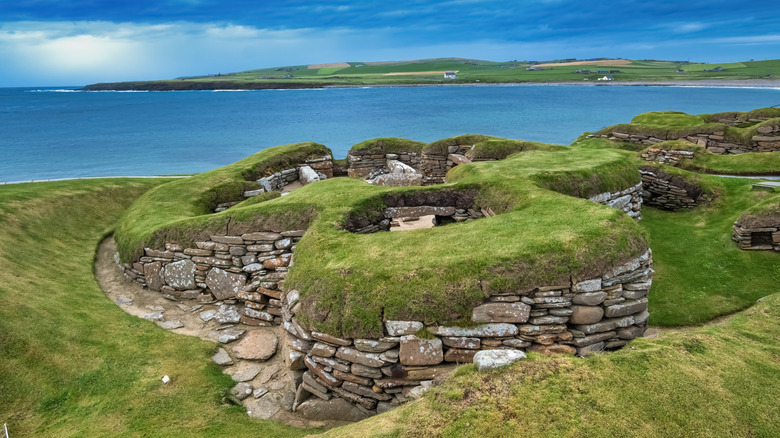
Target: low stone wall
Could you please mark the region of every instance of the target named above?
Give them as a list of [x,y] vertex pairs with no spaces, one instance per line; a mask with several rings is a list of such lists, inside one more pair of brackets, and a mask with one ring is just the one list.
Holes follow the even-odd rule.
[[780,251],[780,225],[757,228],[749,228],[742,225],[736,221],[733,226],[733,233],[732,238],[738,245],[741,250],[769,250]]
[[753,136],[750,144],[736,144],[725,139],[723,131],[715,132],[711,134],[697,134],[672,138],[668,138],[660,139],[653,136],[633,133],[631,134],[614,131],[609,134],[600,135],[601,137],[616,141],[622,141],[651,146],[658,143],[668,140],[686,140],[704,147],[709,151],[716,154],[739,154],[749,152],[771,152],[780,151],[780,126],[759,126],[757,135]]
[[675,166],[679,164],[681,160],[688,159],[692,159],[695,157],[695,153],[691,151],[656,148],[650,148],[640,155],[642,158],[649,162],[653,162]]
[[[332,156],[324,156],[319,158],[309,159],[293,168],[283,170],[257,180],[261,188],[243,192],[244,198],[248,198],[272,191],[281,191],[288,185],[298,181],[305,185],[309,183],[334,177],[334,168]],[[220,202],[215,208],[213,212],[217,213],[225,210],[240,203],[241,201]]]
[[371,173],[380,172],[386,169],[388,161],[397,160],[415,169],[420,169],[422,158],[417,152],[405,152],[397,154],[393,153],[384,154],[361,150],[355,151],[350,150],[348,154],[348,176],[356,178],[367,178]]
[[693,208],[704,202],[709,202],[711,199],[703,192],[701,188],[686,181],[684,178],[670,175],[658,168],[650,166],[643,166],[639,168],[642,176],[642,195],[644,204],[658,208],[668,210],[675,210]]
[[417,396],[437,378],[451,370],[451,364],[470,363],[478,350],[505,349],[547,353],[564,353],[586,355],[602,350],[619,348],[645,332],[648,318],[647,297],[652,281],[652,258],[649,249],[645,254],[596,278],[559,285],[540,286],[528,291],[518,291],[491,297],[473,310],[471,321],[479,325],[469,328],[426,325],[421,321],[384,321],[385,336],[378,339],[346,339],[305,329],[295,320],[298,307],[298,291],[291,291],[283,298],[284,322],[289,350],[285,361],[291,369],[304,371],[296,397],[296,404],[303,402],[311,395],[326,400],[336,396],[350,401],[369,414],[380,413]]
[[467,164],[472,161],[465,156],[465,153],[472,149],[473,145],[453,145],[448,147],[447,155],[441,154],[423,153],[421,169],[423,174],[423,184],[428,185],[441,184],[445,182],[447,172],[453,167],[460,164]]
[[292,263],[293,249],[306,230],[296,230],[279,233],[267,232],[250,233],[239,236],[212,236],[209,240],[197,242],[195,247],[186,247],[173,243],[166,243],[165,250],[146,248],[143,257],[132,263],[117,263],[127,278],[151,290],[160,292],[167,298],[175,300],[196,300],[202,303],[219,302],[228,306],[239,305],[231,314],[230,322],[258,326],[281,324],[281,303],[283,284],[288,268]]
[[608,192],[602,193],[589,198],[589,200],[621,210],[631,217],[637,220],[641,220],[641,209],[643,201],[642,192],[643,185],[640,183],[634,186],[615,193]]

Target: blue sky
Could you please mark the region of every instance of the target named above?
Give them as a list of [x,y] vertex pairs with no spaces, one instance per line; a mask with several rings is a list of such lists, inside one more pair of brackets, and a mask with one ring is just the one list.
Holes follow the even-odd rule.
[[776,0],[743,2],[718,0],[656,1],[489,0],[397,1],[331,1],[169,0],[110,1],[106,0],[0,0],[0,86],[41,86],[80,85],[102,81],[157,79],[286,65],[348,61],[374,61],[445,57],[477,58],[496,61],[604,57],[722,62],[780,58],[780,8]]

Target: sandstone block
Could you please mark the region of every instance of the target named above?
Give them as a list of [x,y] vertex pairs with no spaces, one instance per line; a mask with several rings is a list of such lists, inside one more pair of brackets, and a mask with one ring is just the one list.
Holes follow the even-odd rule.
[[244,275],[233,273],[217,268],[213,268],[206,277],[205,282],[208,287],[217,299],[220,300],[234,298],[238,292],[242,289],[246,281]]
[[354,339],[354,347],[361,351],[371,353],[381,353],[391,349],[398,345],[398,342],[387,342],[364,339]]
[[281,234],[270,232],[255,232],[251,233],[243,234],[241,237],[242,240],[252,241],[259,242],[273,242],[281,238]]
[[476,322],[495,323],[522,323],[528,320],[530,312],[530,306],[524,303],[518,302],[490,302],[477,307],[473,309],[472,317],[472,321]]
[[450,347],[455,348],[476,350],[480,349],[481,343],[481,339],[474,337],[443,337],[442,341],[444,345]]
[[337,358],[351,362],[377,368],[385,365],[384,361],[381,360],[378,355],[371,353],[365,353],[353,348],[341,347],[337,351],[336,356]]
[[604,312],[605,317],[620,317],[630,315],[641,312],[647,309],[648,305],[646,298],[635,301],[626,301],[622,303],[607,307]]
[[617,331],[617,335],[620,339],[625,340],[630,340],[644,335],[645,329],[644,327],[636,326],[630,326]]
[[325,357],[330,357],[334,356],[336,352],[336,348],[332,346],[325,344],[326,343],[316,342],[309,353],[313,355]]
[[513,324],[503,323],[490,323],[471,328],[455,327],[440,326],[432,328],[431,332],[439,336],[456,337],[477,337],[481,338],[490,337],[508,337],[516,335],[519,331],[517,326]]
[[[369,386],[372,382],[372,378],[362,377],[348,372],[344,372],[334,368],[333,376],[341,380],[354,382],[365,386]],[[380,376],[381,378],[381,371]]]
[[351,340],[339,338],[331,335],[319,332],[313,331],[315,332],[311,332],[311,336],[315,339],[332,344],[343,346],[349,346],[353,343]]
[[576,352],[577,356],[583,357],[587,357],[604,350],[605,342],[602,341],[582,347],[577,348]]
[[366,366],[358,363],[354,363],[351,367],[350,372],[355,375],[364,377],[369,378],[381,378],[383,375],[380,369],[373,367]]
[[435,365],[443,362],[443,352],[442,341],[439,339],[420,339],[413,335],[406,335],[401,338],[400,349],[400,362],[404,365]]
[[524,352],[517,350],[484,350],[476,353],[473,359],[473,363],[477,365],[479,371],[482,372],[497,369],[506,366],[523,359],[527,357]]
[[243,240],[240,236],[211,236],[210,240],[214,242],[231,245],[240,245],[244,243]]
[[572,288],[572,292],[578,293],[591,292],[596,292],[602,289],[602,281],[599,277],[598,279],[587,280],[576,283]]
[[397,336],[410,335],[415,333],[420,330],[424,327],[423,323],[418,321],[385,321],[385,327],[387,331],[389,336]]
[[168,264],[164,269],[164,274],[165,282],[170,286],[178,290],[184,290],[193,289],[196,287],[194,275],[195,271],[195,264],[190,260],[182,260]]
[[251,330],[232,349],[234,356],[239,359],[264,361],[272,357],[276,351],[278,344],[278,340],[276,336],[273,332],[266,330]]
[[573,339],[571,343],[577,347],[582,347],[597,343],[617,336],[615,331],[609,331]]
[[146,279],[147,288],[154,291],[160,291],[164,283],[163,277],[161,273],[162,267],[162,263],[158,261],[154,262],[144,264],[144,275]]
[[548,345],[541,345],[535,344],[528,347],[527,351],[532,352],[548,355],[555,354],[569,354],[574,355],[577,349],[569,345],[556,344]]
[[315,375],[321,379],[324,383],[330,387],[336,387],[341,385],[343,381],[336,379],[333,375],[326,371],[324,366],[315,362],[309,357],[304,358],[304,363],[309,370]]
[[474,357],[478,351],[474,350],[451,348],[447,350],[444,356],[444,362],[467,363],[472,363]]

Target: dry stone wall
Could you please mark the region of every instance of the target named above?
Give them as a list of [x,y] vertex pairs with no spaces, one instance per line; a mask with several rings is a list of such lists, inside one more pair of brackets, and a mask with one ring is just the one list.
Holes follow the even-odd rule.
[[119,263],[120,268],[128,279],[148,289],[162,293],[166,298],[177,300],[196,300],[201,303],[217,302],[228,305],[238,305],[234,322],[254,326],[264,326],[281,323],[281,300],[284,279],[292,262],[293,249],[306,230],[293,230],[280,233],[268,232],[249,233],[238,236],[213,236],[208,240],[197,242],[194,247],[187,247],[174,243],[166,243],[165,249],[146,248],[143,257],[132,263]]
[[683,160],[695,158],[695,153],[691,151],[657,148],[650,148],[640,155],[642,158],[649,162],[653,162],[675,166],[676,166]]
[[460,164],[467,164],[473,162],[465,154],[472,149],[474,145],[453,145],[448,147],[447,154],[424,153],[422,161],[423,185],[428,185],[441,184],[445,182],[447,172],[453,167]]
[[[325,156],[306,160],[293,168],[283,170],[257,180],[261,188],[243,192],[244,198],[248,198],[272,191],[281,191],[287,186],[297,181],[304,185],[333,177],[334,173],[334,166],[332,156]],[[225,210],[240,203],[242,201],[231,201],[216,204],[214,212],[220,212]]]
[[589,200],[601,204],[609,206],[616,209],[624,211],[627,215],[637,220],[641,220],[641,209],[643,201],[642,192],[643,185],[641,183],[618,192],[606,192],[590,197]]
[[296,405],[311,396],[326,400],[336,397],[348,400],[369,414],[380,413],[418,396],[438,378],[448,373],[454,364],[470,363],[478,351],[495,349],[588,355],[598,351],[619,348],[644,333],[647,327],[647,296],[652,283],[652,258],[649,250],[641,256],[592,279],[564,284],[537,287],[531,290],[512,292],[491,297],[473,310],[471,319],[476,325],[468,328],[433,325],[426,326],[422,321],[384,321],[385,336],[378,339],[347,339],[304,329],[296,320],[299,295],[297,291],[289,291],[283,299],[284,321],[288,351],[286,360],[290,369],[304,372],[296,397]]
[[751,138],[750,144],[740,144],[729,141],[725,138],[725,132],[719,131],[710,134],[704,133],[676,137],[658,138],[653,136],[636,133],[622,133],[618,131],[613,131],[609,134],[599,136],[615,141],[622,141],[651,146],[669,140],[685,140],[699,145],[716,154],[739,154],[749,152],[771,152],[780,151],[780,126],[763,125],[758,127],[758,133]]
[[738,245],[741,250],[769,250],[780,251],[780,223],[771,226],[767,226],[759,228],[751,228],[744,226],[736,221],[733,226],[733,233],[732,238]]
[[697,207],[701,203],[708,202],[712,199],[703,192],[701,188],[686,181],[684,178],[670,175],[657,167],[649,166],[643,166],[639,168],[642,176],[642,195],[644,204],[658,208],[668,210],[674,210],[687,209]]
[[386,169],[388,161],[397,160],[415,169],[420,169],[421,159],[420,154],[411,151],[403,152],[398,154],[392,153],[385,154],[372,152],[369,150],[357,150],[359,151],[350,150],[347,157],[348,161],[348,176],[356,178],[365,178],[373,173],[382,172]]

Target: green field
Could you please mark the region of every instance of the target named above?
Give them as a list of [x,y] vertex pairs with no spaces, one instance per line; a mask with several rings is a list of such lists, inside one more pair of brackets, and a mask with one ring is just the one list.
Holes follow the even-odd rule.
[[[578,66],[555,61],[545,62],[514,61],[500,62],[455,58],[377,63],[349,62],[350,67],[328,67],[309,69],[307,65],[300,65],[257,69],[227,74],[200,76],[161,81],[103,84],[93,88],[98,89],[129,87],[170,87],[174,89],[184,89],[188,87],[219,87],[249,88],[262,86],[282,88],[297,86],[360,86],[381,85],[505,83],[569,82],[598,82],[597,79],[607,75],[613,77],[615,81],[685,81],[767,79],[772,74],[775,80],[780,79],[780,60],[749,61],[737,63],[694,64],[678,61],[632,60],[600,60],[613,66],[590,64],[586,61]],[[457,72],[455,79],[444,79],[443,71]],[[551,64],[538,71],[531,71],[527,68],[547,64]],[[590,70],[588,74],[576,73],[577,70]],[[704,72],[721,67],[723,71]]]

